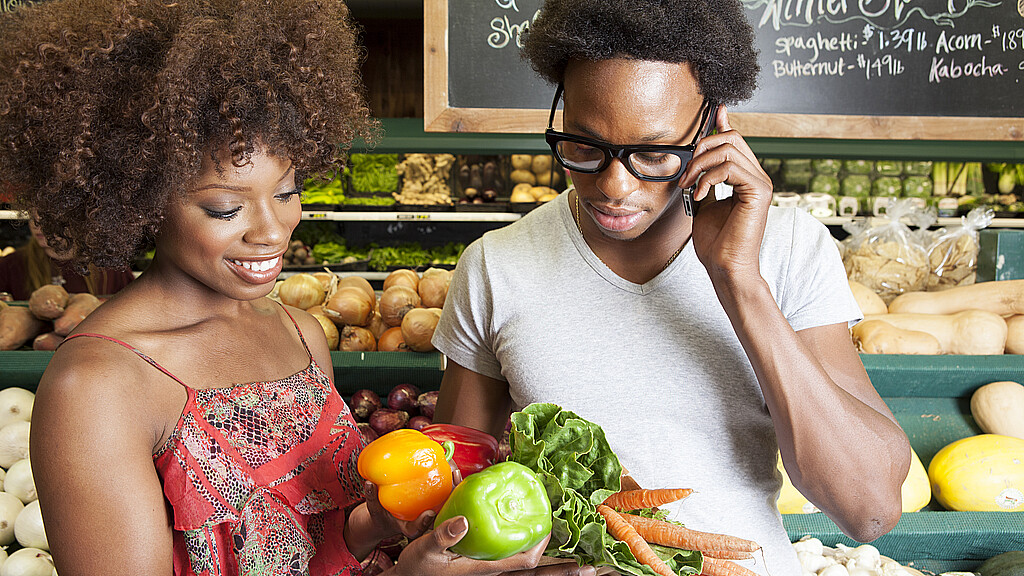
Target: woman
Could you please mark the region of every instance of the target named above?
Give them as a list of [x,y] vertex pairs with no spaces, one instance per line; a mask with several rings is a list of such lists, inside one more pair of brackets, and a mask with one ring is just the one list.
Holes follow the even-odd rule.
[[70,293],[89,293],[95,296],[109,296],[123,289],[134,277],[128,266],[118,269],[100,269],[94,266],[90,266],[86,275],[82,275],[64,258],[50,247],[44,235],[34,220],[29,220],[31,236],[25,244],[6,257],[0,258],[0,292],[6,292],[15,300],[28,300],[33,291],[47,284],[60,284]]
[[[306,175],[337,171],[345,159],[339,145],[378,134],[360,93],[356,34],[343,3],[296,0],[180,0],[172,3],[54,0],[0,19],[0,171],[17,184],[19,205],[34,212],[49,244],[81,265],[122,266],[149,242],[157,248],[147,272],[85,320],[53,357],[38,387],[31,440],[34,472],[53,557],[61,574],[359,574],[359,561],[391,534],[418,535],[431,521],[430,513],[403,524],[384,512],[355,470],[362,437],[331,379],[331,360],[322,330],[311,316],[264,298],[273,288],[290,235],[301,218],[300,185]],[[497,563],[471,560],[446,551],[468,530],[461,516],[412,541],[392,574],[494,574],[536,566],[545,544]],[[573,574],[578,570],[556,568],[527,574]]]

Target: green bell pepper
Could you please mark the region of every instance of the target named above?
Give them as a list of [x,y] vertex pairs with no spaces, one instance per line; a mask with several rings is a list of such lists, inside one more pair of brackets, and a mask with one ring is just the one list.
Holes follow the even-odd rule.
[[502,462],[470,475],[457,485],[435,519],[435,528],[446,520],[460,515],[466,517],[469,526],[467,534],[450,550],[461,555],[481,560],[499,560],[529,549],[541,542],[552,529],[552,510],[545,488],[531,469],[517,462]]

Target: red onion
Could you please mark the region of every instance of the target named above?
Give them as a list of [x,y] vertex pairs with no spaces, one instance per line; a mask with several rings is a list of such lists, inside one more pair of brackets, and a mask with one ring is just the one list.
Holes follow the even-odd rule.
[[411,384],[399,384],[392,389],[388,396],[387,403],[388,408],[395,410],[402,410],[408,412],[412,415],[418,413],[417,403],[417,399],[420,394],[420,390],[415,386]]
[[378,394],[369,389],[362,389],[356,391],[352,396],[349,404],[354,416],[357,421],[365,422],[373,412],[383,407],[382,401]]
[[369,443],[375,440],[379,437],[378,433],[366,422],[358,422],[357,426],[364,438],[367,443]]
[[417,397],[417,406],[420,414],[432,420],[434,416],[435,409],[439,393],[438,391],[429,391],[421,394]]
[[407,423],[406,427],[417,431],[421,430],[432,423],[431,419],[421,415],[410,418],[409,422]]
[[382,436],[390,432],[403,428],[408,422],[410,417],[408,412],[386,408],[382,408],[373,412],[370,416],[369,420],[369,424],[375,432]]

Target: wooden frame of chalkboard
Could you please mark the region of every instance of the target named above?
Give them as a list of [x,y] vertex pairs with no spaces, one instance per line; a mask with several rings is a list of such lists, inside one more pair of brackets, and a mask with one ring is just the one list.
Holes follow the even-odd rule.
[[[516,33],[529,26],[528,3],[533,9],[541,0],[478,0],[450,11],[450,6],[465,0],[424,0],[424,130],[428,132],[541,133],[546,126],[548,107],[553,89],[536,77],[525,63],[508,55],[514,49]],[[1024,98],[1018,98],[1020,105],[1013,104],[998,115],[943,113],[935,114],[870,114],[802,113],[750,110],[743,106],[730,113],[730,120],[737,130],[749,137],[883,140],[980,141],[1024,141]],[[492,18],[487,33],[504,45],[503,63],[516,76],[502,84],[504,72],[479,61],[493,56],[485,48],[467,47],[460,36],[451,32],[465,28],[467,15],[484,5],[503,15]],[[887,30],[880,27],[876,36],[880,43],[867,58],[869,70],[873,58],[879,62],[879,73],[885,74],[881,53],[889,49],[885,34],[907,36],[909,28]],[[902,103],[904,108],[915,84],[890,89],[882,106]],[[1019,77],[1024,71],[1024,58],[1010,70],[1008,63],[1004,68]],[[847,64],[851,70],[864,70],[851,56]],[[743,0],[748,8],[768,0]],[[478,75],[468,81],[452,71]],[[965,34],[954,41],[970,43],[972,37]],[[899,64],[897,56],[885,60],[885,65]],[[774,81],[762,72],[762,84]],[[1010,38],[1024,46],[1024,36]],[[924,102],[934,104],[938,99],[931,95]],[[1008,86],[1015,88],[1020,79],[1015,77]],[[556,128],[562,122],[560,111],[556,116]],[[797,59],[783,64],[801,66]],[[956,60],[952,59],[942,65],[951,67]],[[799,109],[817,108],[814,103]],[[763,90],[753,96],[756,103]],[[933,75],[936,57],[932,59]]]

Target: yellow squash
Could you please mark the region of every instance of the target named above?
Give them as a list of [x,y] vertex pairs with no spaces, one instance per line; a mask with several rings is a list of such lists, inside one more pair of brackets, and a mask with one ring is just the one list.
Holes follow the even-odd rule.
[[942,506],[949,510],[962,511],[1024,511],[1024,440],[1008,436],[993,434],[983,434],[965,438],[954,442],[941,449],[932,460],[928,469],[933,494]]
[[[931,491],[928,475],[918,455],[912,450],[912,462],[906,478],[901,489],[903,512],[915,512],[922,509],[931,501]],[[787,514],[803,514],[821,511],[805,498],[794,486],[786,473],[780,457],[777,461],[778,468],[782,476],[783,483],[777,503],[780,513]]]

